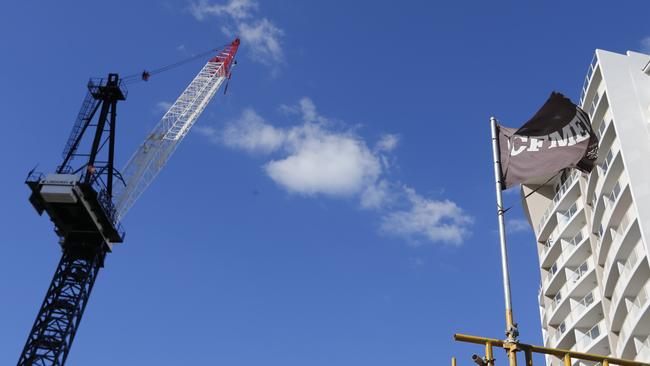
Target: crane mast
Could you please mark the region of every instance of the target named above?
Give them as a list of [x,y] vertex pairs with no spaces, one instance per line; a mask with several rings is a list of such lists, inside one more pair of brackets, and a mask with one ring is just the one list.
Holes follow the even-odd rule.
[[113,243],[123,242],[124,233],[118,221],[112,201],[113,178],[118,174],[113,166],[117,103],[126,99],[127,92],[117,74],[109,74],[107,79],[91,79],[88,84],[88,93],[83,103],[63,153],[63,162],[54,172],[45,175],[31,171],[25,183],[31,188],[30,201],[39,214],[47,213],[54,225],[63,253],[17,365],[64,365],[98,273]]
[[63,162],[54,172],[46,175],[31,171],[25,182],[31,190],[30,201],[39,214],[47,213],[54,225],[63,253],[17,365],[64,365],[99,271],[113,244],[122,242],[125,234],[119,221],[160,171],[220,87],[229,77],[239,43],[237,38],[208,62],[167,112],[131,158],[121,173],[114,168],[116,116],[117,102],[126,99],[127,92],[118,74],[109,74],[107,79],[91,79],[88,84],[88,91],[63,152]]
[[125,185],[121,187],[116,186],[116,207],[118,218],[122,218],[151,183],[162,169],[172,154],[226,79],[230,77],[230,72],[239,44],[238,38],[216,56],[209,60],[185,90],[169,109],[129,160],[122,170]]

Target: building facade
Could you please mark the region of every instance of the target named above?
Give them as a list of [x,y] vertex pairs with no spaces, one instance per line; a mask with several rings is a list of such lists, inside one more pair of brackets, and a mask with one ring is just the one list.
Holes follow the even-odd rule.
[[[619,54],[597,49],[584,83],[580,103],[591,119],[593,127],[599,138],[599,155],[596,166],[589,175],[570,169],[548,182],[549,176],[522,186],[522,199],[526,213],[536,235],[541,274],[539,300],[544,346],[646,361],[650,362],[650,267],[648,261],[650,250],[650,56],[634,52]],[[560,365],[560,359],[548,357],[547,364]]]

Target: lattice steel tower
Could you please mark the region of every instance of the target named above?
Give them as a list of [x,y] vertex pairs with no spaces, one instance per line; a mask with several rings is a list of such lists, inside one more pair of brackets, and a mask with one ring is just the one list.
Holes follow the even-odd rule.
[[[120,177],[114,167],[115,134],[117,102],[126,99],[126,92],[117,74],[109,74],[107,79],[89,80],[88,91],[63,152],[63,162],[54,173],[46,175],[31,172],[26,182],[32,192],[29,199],[39,214],[46,212],[54,223],[56,232],[60,239],[63,254],[19,360],[18,365],[62,365],[66,359],[99,270],[103,265],[105,256],[111,249],[112,243],[122,242],[125,234],[120,228],[112,202],[113,180]],[[75,156],[79,164],[72,167]]]
[[[109,74],[107,79],[91,79],[88,84],[88,91],[63,152],[63,161],[53,174],[29,173],[26,183],[31,190],[30,201],[39,214],[46,212],[54,224],[63,254],[17,365],[64,365],[99,270],[103,265],[106,254],[112,250],[112,245],[123,241],[124,233],[119,222],[157,175],[224,82],[229,79],[239,43],[237,38],[232,43],[217,51],[217,55],[211,58],[145,139],[122,170],[123,174],[114,168],[116,115],[117,102],[126,99],[127,92],[118,74]],[[143,72],[142,79],[147,80],[151,73]]]

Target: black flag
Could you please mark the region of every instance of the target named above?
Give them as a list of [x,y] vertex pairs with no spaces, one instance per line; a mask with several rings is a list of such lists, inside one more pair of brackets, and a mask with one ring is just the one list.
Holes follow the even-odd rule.
[[518,129],[499,126],[499,139],[501,164],[503,175],[503,190],[519,183],[524,183],[530,179],[554,174],[565,168],[575,168],[588,174],[592,169],[597,157],[598,139],[594,133],[588,115],[581,109],[560,93],[553,92],[547,101],[533,117]]

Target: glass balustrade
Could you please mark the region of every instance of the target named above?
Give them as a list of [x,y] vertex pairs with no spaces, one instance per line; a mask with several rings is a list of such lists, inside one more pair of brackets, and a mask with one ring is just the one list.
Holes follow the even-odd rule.
[[565,182],[561,184],[554,196],[552,200],[542,217],[538,226],[538,233],[553,211],[556,206],[575,180],[579,175],[578,171],[573,171],[567,178]]
[[583,335],[578,339],[577,344],[579,349],[583,350],[583,352],[587,350],[589,345],[595,340],[602,334],[601,329],[601,321],[591,328]]

